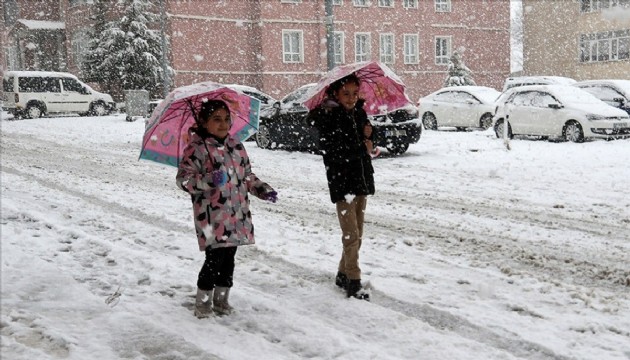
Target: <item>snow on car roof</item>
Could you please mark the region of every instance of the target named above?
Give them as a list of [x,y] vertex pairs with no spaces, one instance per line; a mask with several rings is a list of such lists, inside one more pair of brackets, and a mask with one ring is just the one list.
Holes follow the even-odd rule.
[[577,87],[566,85],[530,85],[528,86],[523,86],[511,89],[508,93],[528,91],[545,91],[550,93],[563,103],[596,104],[600,104],[603,102],[593,95]]

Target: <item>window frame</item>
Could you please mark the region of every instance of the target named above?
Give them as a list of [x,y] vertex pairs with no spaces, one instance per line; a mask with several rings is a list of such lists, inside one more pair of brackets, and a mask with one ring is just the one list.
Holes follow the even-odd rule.
[[[334,64],[336,65],[345,64],[345,32],[341,31],[333,31],[333,43],[334,55],[333,53]],[[337,59],[338,55],[341,61],[337,62]],[[337,40],[338,35],[340,39],[340,43]],[[339,53],[336,51],[339,50]]]
[[[394,8],[394,0],[379,0],[377,1],[378,7],[385,8]],[[384,4],[384,2],[388,2],[388,4]]]
[[[367,61],[371,60],[371,33],[367,32],[356,32],[354,35],[355,45],[354,43],[355,55],[355,62]],[[368,49],[363,49],[362,48],[363,52],[359,53],[359,37],[365,37],[365,42],[363,45]]]
[[[394,33],[379,33],[379,58],[380,62],[387,64],[395,64],[395,37]],[[387,39],[392,42],[387,45],[383,39]],[[386,50],[389,50],[389,53],[385,53]],[[385,48],[389,46],[389,49]]]
[[579,63],[590,63],[614,61],[626,61],[630,60],[630,29],[626,30],[609,31],[579,35],[578,49]]
[[[369,0],[353,0],[353,6],[356,7],[367,7],[369,6],[368,1]],[[361,2],[360,4],[358,3]]]
[[452,12],[452,5],[451,0],[434,0],[434,8],[436,13],[443,13]]
[[[441,65],[446,66],[450,63],[450,58],[452,55],[452,36],[448,35],[449,36],[435,36],[434,40],[435,50],[434,57],[434,61],[435,65]],[[438,44],[438,41],[446,41],[446,54],[438,54],[438,50],[441,50],[442,44]],[[440,49],[437,48],[440,47]]]
[[[282,60],[284,64],[304,63],[304,34],[303,30],[295,29],[282,29]],[[293,51],[293,49],[286,49],[286,37],[292,35],[298,35],[298,46],[299,48],[297,52]],[[293,56],[297,56],[298,60],[293,60]],[[287,56],[291,57],[291,59],[287,61]],[[289,41],[289,46],[291,45]]]
[[418,1],[419,0],[403,0],[403,8],[408,9],[417,9],[419,8]]
[[343,6],[343,0],[333,0],[332,3],[333,6]]
[[280,0],[281,3],[288,4],[298,4],[302,2],[302,0]]
[[71,48],[72,54],[72,58],[74,62],[74,65],[81,69],[86,57],[89,44],[89,39],[87,35],[87,29],[83,28],[78,31],[73,32],[70,38]]
[[[411,65],[419,64],[420,53],[419,46],[419,34],[415,33],[408,33],[403,35],[403,63]],[[408,48],[409,41],[407,40],[412,38],[415,38],[415,42],[414,39],[410,40],[416,44],[412,45],[415,47],[415,54],[411,54],[408,52],[409,46]],[[415,61],[414,61],[412,57],[415,57]]]

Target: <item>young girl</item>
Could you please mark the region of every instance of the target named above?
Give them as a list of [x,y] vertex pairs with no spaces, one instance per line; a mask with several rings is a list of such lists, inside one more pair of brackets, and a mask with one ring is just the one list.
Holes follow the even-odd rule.
[[200,250],[205,251],[206,259],[198,275],[197,290],[194,313],[198,318],[204,318],[216,313],[220,315],[230,314],[233,310],[228,301],[229,293],[233,283],[233,276],[237,246],[254,243],[254,229],[249,205],[248,192],[262,199],[276,203],[278,193],[270,186],[262,181],[252,172],[248,155],[242,143],[228,134],[231,125],[229,108],[225,102],[218,100],[208,100],[203,103],[196,118],[197,126],[190,129],[190,141],[184,152],[176,178],[177,184],[181,189],[191,194],[194,216],[194,222]]
[[335,204],[342,233],[343,252],[339,264],[336,279],[337,286],[344,288],[348,297],[369,300],[369,293],[363,290],[361,283],[361,270],[359,266],[359,251],[362,241],[364,214],[368,195],[374,194],[375,190],[370,152],[373,148],[372,135],[372,127],[363,108],[363,102],[358,97],[360,81],[356,75],[352,74],[332,83],[327,90],[327,99],[309,114],[319,131],[320,142],[328,183],[331,200]]

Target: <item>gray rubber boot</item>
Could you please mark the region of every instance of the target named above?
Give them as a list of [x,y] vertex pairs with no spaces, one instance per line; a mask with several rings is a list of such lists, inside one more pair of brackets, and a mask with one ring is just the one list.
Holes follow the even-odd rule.
[[203,318],[207,318],[213,315],[212,306],[213,290],[202,290],[198,288],[195,301],[194,315],[198,318],[202,319]]
[[213,301],[213,310],[219,315],[228,315],[232,313],[234,309],[230,305],[228,301],[229,298],[230,288],[226,287],[216,287],[214,292]]

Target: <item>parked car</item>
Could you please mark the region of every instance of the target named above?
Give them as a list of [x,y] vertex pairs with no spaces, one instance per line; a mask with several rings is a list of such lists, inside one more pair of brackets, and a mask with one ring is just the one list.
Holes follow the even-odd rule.
[[261,104],[260,106],[261,110],[271,107],[277,100],[271,96],[261,91],[256,88],[244,85],[236,84],[228,84],[226,86],[239,91],[257,99],[260,100]]
[[492,88],[481,86],[454,86],[444,88],[419,99],[417,105],[425,129],[437,130],[440,127],[444,126],[455,127],[459,129],[472,128],[478,128],[487,129],[492,126],[492,120],[495,107],[495,102],[501,93]]
[[512,88],[520,86],[539,85],[571,85],[577,82],[576,80],[567,77],[555,76],[523,76],[519,77],[510,77],[505,80],[503,89],[502,91],[504,92]]
[[626,112],[612,107],[585,91],[573,86],[555,85],[539,85],[514,88],[501,96],[497,104],[493,125],[497,138],[503,138],[506,119],[508,124],[507,135],[511,138],[515,135],[527,135],[540,136],[544,138],[559,138],[574,142],[581,142],[586,138],[600,138],[609,139],[630,136],[630,117]]
[[[261,112],[259,129],[256,135],[256,144],[262,148],[279,148],[304,150],[319,153],[319,134],[313,123],[307,120],[308,109],[303,105],[304,95],[317,84],[312,83],[300,87],[287,95],[269,109]],[[382,115],[370,116],[370,120],[373,126],[373,139],[376,146],[383,147],[395,155],[405,153],[411,143],[415,143],[420,139],[422,131],[422,125],[416,108],[412,103],[405,107]]]
[[4,92],[3,109],[11,113],[16,117],[38,118],[47,114],[77,113],[75,114],[101,116],[106,115],[113,111],[117,106],[110,95],[98,92],[79,80],[76,76],[68,73],[33,71],[6,71],[3,77],[3,88]]
[[599,99],[611,106],[613,106],[625,111],[630,115],[630,80],[608,79],[610,80],[603,79],[605,80],[593,80],[581,81],[574,84],[577,87],[590,93]]

